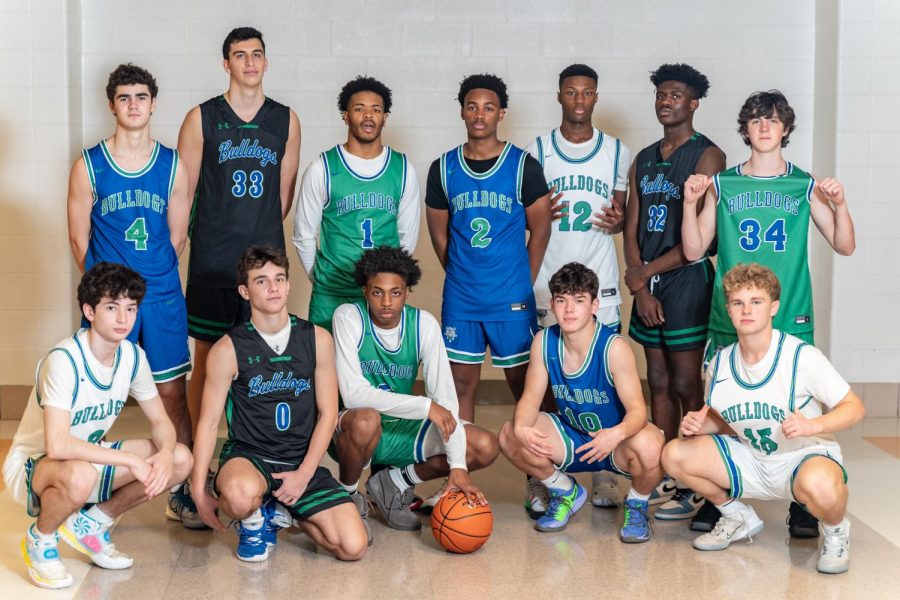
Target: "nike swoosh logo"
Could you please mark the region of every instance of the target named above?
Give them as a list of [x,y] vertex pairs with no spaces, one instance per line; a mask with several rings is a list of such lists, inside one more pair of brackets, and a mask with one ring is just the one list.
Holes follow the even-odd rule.
[[662,493],[664,494],[673,493],[675,492],[677,488],[676,484],[672,483],[673,484],[664,484],[662,488]]
[[728,380],[728,378],[725,378],[717,380],[714,382],[717,384]]

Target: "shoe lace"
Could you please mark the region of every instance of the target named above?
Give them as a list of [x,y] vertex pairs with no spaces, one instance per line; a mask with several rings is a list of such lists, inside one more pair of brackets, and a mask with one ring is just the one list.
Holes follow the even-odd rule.
[[626,502],[624,506],[624,527],[652,527],[652,521],[650,515],[644,507],[636,503]]
[[529,477],[527,481],[527,492],[531,498],[536,498],[545,502],[547,502],[548,491],[546,487],[537,479]]
[[[710,534],[714,537],[731,537],[740,527],[745,526],[746,528],[746,520],[739,516],[727,517],[723,515],[717,522]],[[748,543],[753,543],[753,539],[748,530]]]
[[408,509],[412,503],[414,498],[414,489],[412,485],[403,491],[399,496],[399,502],[398,509]]
[[263,537],[262,537],[264,526],[256,530],[249,529],[243,526],[241,522],[237,521],[235,525],[238,531],[241,543],[252,545],[259,545],[263,543]]
[[838,558],[842,557],[846,549],[845,537],[841,531],[836,531],[832,533],[826,532],[822,552],[822,556],[826,556]]
[[693,495],[693,491],[689,489],[677,489],[671,500],[680,504],[689,501],[692,495]]
[[572,493],[565,494],[551,491],[549,495],[549,501],[546,513],[554,519],[558,519],[561,518],[563,512],[571,509],[571,501],[568,497]]

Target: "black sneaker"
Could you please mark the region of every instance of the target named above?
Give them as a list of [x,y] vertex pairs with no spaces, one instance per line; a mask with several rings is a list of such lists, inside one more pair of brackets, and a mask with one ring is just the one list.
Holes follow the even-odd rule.
[[720,512],[712,502],[706,500],[691,521],[689,529],[693,531],[704,532],[711,532],[721,516]]
[[792,500],[789,509],[789,514],[787,520],[790,536],[793,538],[817,538],[819,535],[819,520],[805,509],[802,505]]

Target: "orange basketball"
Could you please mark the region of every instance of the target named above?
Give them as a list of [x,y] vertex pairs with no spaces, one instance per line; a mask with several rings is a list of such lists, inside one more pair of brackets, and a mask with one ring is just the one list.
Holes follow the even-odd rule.
[[474,552],[486,543],[492,531],[493,523],[493,515],[489,506],[470,506],[464,494],[458,491],[453,491],[440,499],[433,509],[431,520],[432,533],[439,544],[448,551],[462,554]]

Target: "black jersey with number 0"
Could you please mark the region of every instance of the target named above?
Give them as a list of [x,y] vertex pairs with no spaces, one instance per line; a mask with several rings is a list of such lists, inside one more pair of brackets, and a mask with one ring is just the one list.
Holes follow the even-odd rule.
[[251,121],[245,122],[235,113],[223,96],[217,96],[200,105],[203,136],[203,150],[200,177],[191,218],[191,245],[188,284],[215,287],[236,287],[236,266],[244,250],[251,245],[271,245],[281,248],[285,247],[281,210],[281,165],[289,132],[290,114],[288,107],[268,98]]
[[316,360],[315,332],[312,324],[290,314],[291,332],[287,346],[282,354],[276,353],[260,335],[250,321],[232,329],[228,334],[233,344],[238,366],[238,375],[231,385],[226,406],[229,445],[271,461],[299,464],[305,456],[318,416],[314,384]]

